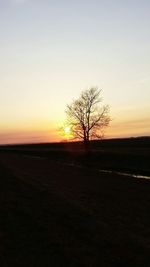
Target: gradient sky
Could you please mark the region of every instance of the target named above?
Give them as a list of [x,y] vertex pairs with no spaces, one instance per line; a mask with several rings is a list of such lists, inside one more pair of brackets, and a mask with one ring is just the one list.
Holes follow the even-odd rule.
[[65,106],[79,95],[81,91],[92,86],[97,86],[103,89],[103,95],[104,103],[110,105],[112,121],[106,132],[106,137],[116,137],[150,135],[150,0],[39,0],[0,0],[0,143],[58,141],[62,139],[57,130],[65,119]]

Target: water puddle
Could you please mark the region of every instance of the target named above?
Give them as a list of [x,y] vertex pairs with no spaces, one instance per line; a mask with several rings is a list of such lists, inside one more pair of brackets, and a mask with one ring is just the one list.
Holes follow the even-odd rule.
[[[104,173],[114,174],[130,177],[141,179],[145,179],[150,180],[150,176],[141,175],[137,174],[127,173],[118,171],[114,171],[108,170],[98,169],[99,172]],[[67,166],[81,168],[81,169],[86,168],[88,168],[83,165],[77,164],[76,162],[72,162],[68,163],[69,162],[63,162],[58,160],[54,160],[54,162],[58,162],[57,163],[65,166],[65,165]],[[24,157],[36,159],[42,159],[42,160],[46,158],[44,158],[39,156],[23,155]]]
[[103,170],[99,170],[99,172],[108,173],[112,174],[116,174],[130,177],[141,179],[146,179],[150,180],[150,176],[141,175],[128,173],[121,172],[115,171]]

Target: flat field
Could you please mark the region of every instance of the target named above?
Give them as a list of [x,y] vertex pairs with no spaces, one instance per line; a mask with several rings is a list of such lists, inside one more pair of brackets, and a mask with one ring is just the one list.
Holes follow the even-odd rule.
[[45,156],[40,156],[34,153],[21,153],[14,150],[10,151],[1,151],[0,156],[0,235],[1,239],[0,252],[0,266],[63,266],[88,266],[95,267],[100,266],[105,267],[109,266],[150,267],[150,259],[149,255],[150,247],[150,180],[134,178],[130,176],[125,176],[114,173],[103,173],[98,171],[98,169],[84,164],[71,164],[71,161],[57,159],[55,155],[54,159]]

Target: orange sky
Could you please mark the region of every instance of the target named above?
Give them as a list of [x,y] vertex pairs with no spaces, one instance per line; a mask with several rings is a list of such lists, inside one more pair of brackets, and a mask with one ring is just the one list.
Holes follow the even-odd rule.
[[[59,127],[57,128],[46,127],[42,130],[37,129],[33,130],[34,129],[26,130],[22,130],[22,131],[18,129],[16,130],[12,130],[5,132],[6,131],[1,131],[0,136],[0,140],[1,144],[5,144],[10,143],[8,144],[17,143],[28,143],[49,142],[57,142],[65,140],[68,141],[70,136],[70,135],[64,133],[64,135],[59,131]],[[146,119],[140,119],[142,120],[119,121],[121,122],[113,121],[111,122],[109,127],[105,130],[105,138],[125,137],[138,136],[149,136],[150,122],[150,120]]]

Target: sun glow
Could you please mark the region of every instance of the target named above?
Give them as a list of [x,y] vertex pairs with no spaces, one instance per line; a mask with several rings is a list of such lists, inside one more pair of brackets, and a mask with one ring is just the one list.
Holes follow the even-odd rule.
[[64,128],[64,131],[66,135],[69,135],[71,133],[70,128],[69,126],[68,126]]
[[62,133],[63,136],[65,140],[69,140],[67,141],[71,140],[72,137],[71,128],[70,126],[64,126],[62,130],[63,130]]

